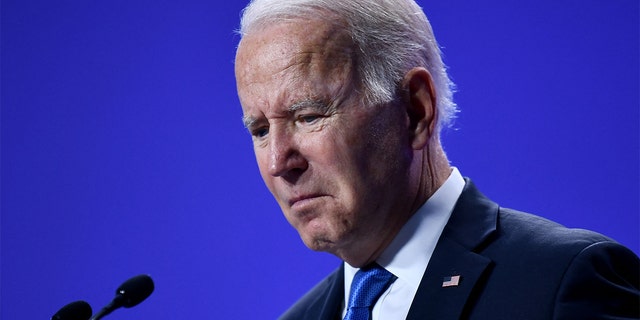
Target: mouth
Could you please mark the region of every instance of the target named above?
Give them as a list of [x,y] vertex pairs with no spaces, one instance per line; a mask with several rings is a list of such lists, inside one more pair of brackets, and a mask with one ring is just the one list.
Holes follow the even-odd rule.
[[323,197],[326,195],[316,194],[310,194],[308,195],[304,195],[291,198],[288,202],[290,208],[294,209],[295,208],[301,208],[306,206],[310,204],[315,200],[319,198]]

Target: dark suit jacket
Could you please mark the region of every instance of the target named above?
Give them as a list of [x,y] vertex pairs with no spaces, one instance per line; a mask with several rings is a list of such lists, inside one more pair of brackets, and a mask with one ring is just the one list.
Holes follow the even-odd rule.
[[[535,319],[640,319],[640,262],[634,253],[610,239],[594,232],[567,228],[537,216],[502,208],[484,196],[468,181],[440,238],[412,303],[407,319],[433,319],[437,320],[460,319],[507,319],[512,320]],[[285,313],[280,319],[323,319],[328,320],[339,319],[344,295],[342,265],[312,289]],[[461,275],[459,286],[442,287],[443,277]]]

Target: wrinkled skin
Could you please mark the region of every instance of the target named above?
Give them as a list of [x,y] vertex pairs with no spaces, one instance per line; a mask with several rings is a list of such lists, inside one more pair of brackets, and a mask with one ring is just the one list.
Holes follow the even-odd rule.
[[246,126],[252,135],[255,154],[262,178],[281,208],[286,218],[310,249],[331,252],[354,266],[362,266],[374,260],[394,237],[402,226],[441,182],[428,177],[428,157],[429,141],[435,141],[440,151],[438,139],[432,139],[434,124],[433,95],[427,70],[420,69],[416,78],[411,77],[406,82],[408,95],[406,100],[421,103],[417,112],[413,103],[393,103],[377,106],[362,105],[358,78],[354,69],[355,60],[349,37],[338,28],[321,21],[279,23],[247,35],[240,42],[236,58],[236,80]]

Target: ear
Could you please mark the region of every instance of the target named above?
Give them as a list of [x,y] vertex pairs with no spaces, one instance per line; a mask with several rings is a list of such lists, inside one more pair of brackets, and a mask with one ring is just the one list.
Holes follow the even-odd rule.
[[420,67],[416,67],[407,72],[402,82],[406,98],[405,105],[409,121],[410,134],[412,147],[417,150],[425,147],[429,140],[435,133],[437,118],[435,88],[430,73],[424,68]]

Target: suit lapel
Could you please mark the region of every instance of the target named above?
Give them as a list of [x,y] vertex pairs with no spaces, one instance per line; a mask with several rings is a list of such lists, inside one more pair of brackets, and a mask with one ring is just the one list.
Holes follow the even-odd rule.
[[[421,282],[413,302],[407,319],[429,319],[448,320],[459,319],[462,315],[465,305],[475,286],[481,278],[491,261],[486,258],[468,251],[467,249],[452,241],[444,239],[439,244]],[[443,284],[447,278],[453,276],[460,276],[457,284],[445,287]]]
[[340,311],[342,306],[342,302],[344,298],[344,266],[343,264],[331,275],[327,279],[327,285],[324,289],[310,305],[306,313],[305,319],[331,320],[340,319],[341,317]]
[[[429,319],[448,320],[459,319],[465,315],[466,310],[465,306],[472,296],[474,287],[481,285],[490,269],[491,260],[473,251],[483,246],[489,240],[491,235],[496,230],[498,206],[482,195],[468,179],[465,187],[443,232],[428,265],[413,302],[407,319]],[[443,284],[448,277],[459,276],[458,281]]]

